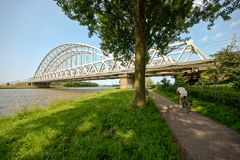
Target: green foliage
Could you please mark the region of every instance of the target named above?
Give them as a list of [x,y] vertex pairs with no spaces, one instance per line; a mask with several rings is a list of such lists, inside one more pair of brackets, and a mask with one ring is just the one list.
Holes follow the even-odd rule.
[[[221,0],[213,1],[205,1],[200,5],[194,4],[194,1],[186,0],[172,0],[170,1],[143,1],[143,17],[142,21],[144,36],[141,37],[145,39],[146,52],[153,46],[156,46],[164,52],[169,43],[179,40],[179,37],[182,32],[187,32],[187,29],[195,24],[199,23],[201,20],[210,22],[209,27],[213,25],[215,20],[219,17],[221,17],[225,20],[231,19],[230,18],[229,14],[240,7],[238,0],[228,1],[219,1]],[[115,57],[121,57],[123,55],[128,60],[134,52],[135,48],[136,28],[137,19],[136,15],[136,5],[137,1],[114,1],[100,0],[96,1],[90,0],[71,0],[67,1],[61,0],[55,0],[69,18],[77,21],[82,25],[86,25],[89,30],[89,37],[96,33],[98,34],[102,41],[101,46],[104,50],[108,50],[115,54]]]
[[235,84],[235,89],[239,89],[238,85],[240,80],[240,52],[233,52],[233,50],[231,49],[235,48],[235,46],[229,45],[228,47],[220,51],[216,54],[214,55],[215,59],[215,63],[214,67],[210,68],[206,71],[201,74],[200,82],[204,84],[205,83],[225,83],[234,82]]
[[204,1],[201,5],[197,5],[191,0],[173,0],[167,1],[151,0],[147,1],[141,0],[124,0],[126,1],[115,0],[111,1],[107,0],[67,0],[55,0],[69,18],[77,21],[82,25],[88,26],[90,37],[96,32],[101,40],[101,48],[114,54],[114,59],[121,60],[123,65],[135,54],[135,84],[134,105],[145,105],[145,80],[145,68],[149,57],[148,52],[150,48],[154,47],[158,48],[161,54],[166,54],[169,50],[168,45],[176,41],[180,40],[180,34],[188,32],[188,28],[200,22],[201,20],[209,22],[209,27],[213,25],[215,20],[220,16],[224,20],[230,19],[229,14],[240,7],[239,0],[227,1],[214,0]]
[[96,83],[90,82],[86,82],[81,81],[77,82],[66,82],[62,84],[64,87],[95,87],[99,85]]
[[240,109],[239,105],[240,103],[240,93],[230,91],[226,90],[219,93],[216,90],[216,94],[213,88],[210,90],[206,88],[201,90],[202,89],[195,87],[197,88],[188,88],[190,92],[189,93],[191,96],[196,97],[202,100],[207,101],[213,101],[223,105],[228,106],[234,107]]
[[223,78],[221,79],[224,81],[230,82],[236,80],[238,78],[240,78],[240,55],[239,53],[231,52],[231,50],[225,49],[217,54],[216,54],[215,58],[217,62],[217,71],[218,69],[220,73]]
[[175,85],[181,84],[179,85],[184,85],[188,83],[188,81],[187,77],[182,74],[183,73],[178,73],[176,76],[175,81]]
[[[188,94],[189,96],[198,98],[199,100],[208,101],[212,101],[219,104],[223,105],[240,109],[240,92],[235,91],[230,87],[232,86],[219,87],[217,86],[215,90],[214,87],[215,86],[203,86],[195,85],[191,86],[185,85],[187,86],[184,86],[188,92]],[[163,87],[162,87],[158,89],[163,89],[169,92],[171,92],[175,94],[178,87],[177,85],[169,85],[171,86]]]
[[219,72],[220,71],[213,68],[209,67],[207,70],[201,73],[199,81],[199,84],[210,84],[217,83],[221,78]]
[[238,91],[240,91],[240,77],[233,82],[234,84],[233,83],[233,88]]
[[166,79],[168,78],[163,78],[161,81],[162,84],[160,86],[164,88],[168,87],[169,85],[170,87],[170,80]]
[[78,81],[74,81],[72,82],[56,82],[52,84],[51,85],[51,86],[64,87],[97,87],[98,85],[97,83],[91,82]]
[[[197,97],[200,95],[193,94],[192,90],[191,90],[189,95],[190,95],[191,106],[192,110],[199,112],[202,114],[207,116],[225,125],[239,132],[240,132],[240,113],[239,111],[240,109],[238,104],[238,108],[229,104],[230,105],[223,104],[220,102],[213,100],[209,97],[206,99],[202,97]],[[156,92],[176,102],[178,101],[177,99],[176,92],[175,88],[171,87],[172,88],[167,88],[155,89],[155,93]],[[232,95],[230,94],[229,93],[227,97],[222,97],[227,102],[229,98],[229,103],[233,101],[232,99]],[[204,96],[205,91],[201,91],[201,96]],[[240,97],[240,93],[238,93],[238,98]],[[199,87],[199,93],[201,89]],[[189,91],[189,87],[187,90]]]
[[133,92],[132,90],[112,90],[94,94],[79,99],[53,104],[46,109],[38,109],[34,111],[25,111],[13,117],[0,117],[0,151],[1,159],[150,159],[179,159],[179,146],[165,122],[161,117],[152,100],[148,99],[146,108],[132,108],[131,103]]
[[154,84],[153,80],[152,79],[148,77],[147,79],[146,77],[146,86],[147,88],[151,88]]

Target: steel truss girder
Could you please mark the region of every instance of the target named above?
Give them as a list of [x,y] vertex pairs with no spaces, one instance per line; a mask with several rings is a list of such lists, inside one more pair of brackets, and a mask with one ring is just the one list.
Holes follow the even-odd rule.
[[[114,60],[112,55],[98,48],[88,45],[80,43],[71,42],[69,43],[63,44],[51,50],[44,58],[41,62],[34,76],[31,81],[35,82],[39,82],[49,80],[56,80],[76,78],[80,78],[87,75],[90,76],[100,75],[102,74],[120,72],[126,72],[134,69],[134,55],[127,64],[123,65],[118,61]],[[158,49],[153,49],[155,48],[149,50],[150,59],[146,67],[149,68],[155,68],[160,67],[167,64],[175,64],[192,61],[189,58],[194,54],[202,60],[209,60],[195,45],[191,39],[187,41],[175,44],[169,45],[170,52],[168,54],[164,54],[160,53]]]

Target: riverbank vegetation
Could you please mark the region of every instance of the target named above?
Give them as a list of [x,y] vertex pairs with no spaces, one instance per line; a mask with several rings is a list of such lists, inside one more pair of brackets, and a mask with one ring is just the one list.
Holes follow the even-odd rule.
[[[72,87],[98,87],[99,85],[97,83],[85,81],[72,81],[70,82],[55,82],[51,83],[50,89],[51,88],[55,88]],[[27,84],[9,84],[9,83],[5,85],[0,85],[0,89],[21,89],[30,88],[34,89],[32,88],[38,88]]]
[[81,98],[50,105],[47,109],[36,109],[33,111],[23,111],[12,117],[2,117],[0,120],[0,151],[1,159],[179,159],[180,150],[176,140],[157,110],[152,100],[148,99],[146,108],[132,108],[131,102],[133,95],[133,90],[120,90],[116,89],[97,93]]
[[84,81],[71,81],[69,82],[57,82],[51,83],[51,86],[54,87],[95,87],[99,86],[97,83]]
[[31,88],[35,88],[37,87],[33,87],[28,85],[0,85],[0,89],[22,89]]

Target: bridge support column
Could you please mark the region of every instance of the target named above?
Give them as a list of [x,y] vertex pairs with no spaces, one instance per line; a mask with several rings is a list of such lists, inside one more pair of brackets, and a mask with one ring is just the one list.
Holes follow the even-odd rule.
[[120,87],[121,89],[130,88],[134,88],[134,80],[133,76],[128,74],[126,74],[118,76],[120,77]]
[[43,82],[39,83],[32,83],[31,85],[32,87],[43,88],[50,88],[50,83],[48,82]]

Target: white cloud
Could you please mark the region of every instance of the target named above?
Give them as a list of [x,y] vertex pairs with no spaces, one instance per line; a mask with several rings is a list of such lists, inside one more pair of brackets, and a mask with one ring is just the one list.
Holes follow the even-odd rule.
[[208,36],[204,36],[201,40],[205,42],[206,41],[208,40]]
[[215,38],[219,38],[225,36],[227,34],[224,32],[220,33],[222,32],[218,33],[215,37]]
[[240,25],[240,20],[236,20],[236,21],[231,22],[230,26],[232,27],[238,25]]

